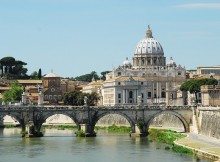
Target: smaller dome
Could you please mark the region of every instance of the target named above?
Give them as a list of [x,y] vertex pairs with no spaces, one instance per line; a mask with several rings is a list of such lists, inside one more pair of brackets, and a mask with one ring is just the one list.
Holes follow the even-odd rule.
[[128,59],[128,57],[125,58],[127,59],[123,62],[123,66],[131,66],[131,63]]
[[171,58],[167,61],[167,65],[170,66],[176,66],[176,63],[174,61],[172,57],[169,57]]

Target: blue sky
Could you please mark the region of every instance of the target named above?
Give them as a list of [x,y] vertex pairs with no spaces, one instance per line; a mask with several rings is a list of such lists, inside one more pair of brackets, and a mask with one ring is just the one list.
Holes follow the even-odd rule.
[[28,72],[29,74],[41,68],[44,75],[52,71],[63,77],[74,77],[94,71],[99,73],[120,66],[127,56],[131,61],[137,44],[144,37],[148,23],[151,26],[154,38],[160,42],[163,47],[167,59],[173,57],[177,64],[181,64],[188,69],[193,69],[199,66],[207,66],[220,65],[220,1],[212,0],[201,1],[191,0],[163,0],[159,1],[147,0],[44,0],[0,0],[0,58],[7,56],[12,56],[27,63]]

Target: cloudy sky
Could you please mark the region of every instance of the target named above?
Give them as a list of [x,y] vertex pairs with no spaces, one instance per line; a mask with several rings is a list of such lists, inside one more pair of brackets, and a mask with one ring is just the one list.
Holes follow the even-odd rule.
[[162,0],[158,1],[148,0],[47,0],[0,0],[0,58],[8,56],[14,57],[27,63],[28,73],[42,69],[43,75],[52,71],[63,77],[73,77],[88,73],[95,71],[99,73],[120,66],[127,56],[131,61],[137,44],[143,37],[148,25],[150,25],[155,39],[159,41],[163,47],[167,59],[173,57],[177,64],[181,64],[188,69],[193,69],[199,66],[207,66],[220,65],[220,2],[215,0]]

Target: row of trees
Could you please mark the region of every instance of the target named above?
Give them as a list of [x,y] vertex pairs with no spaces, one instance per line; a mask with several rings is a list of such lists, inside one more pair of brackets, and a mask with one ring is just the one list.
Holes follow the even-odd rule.
[[[40,68],[37,73],[37,71],[32,72],[30,76],[28,75],[27,74],[28,69],[23,66],[27,65],[28,64],[22,61],[18,60],[17,60],[13,57],[7,56],[9,57],[2,57],[4,58],[0,59],[0,63],[1,77],[5,77],[8,79],[41,79],[42,77],[42,72]],[[94,79],[97,80],[99,79],[106,80],[106,76],[105,78],[106,73],[108,73],[111,71],[103,71],[100,76],[94,71],[93,71],[90,73],[75,77],[74,80],[87,82],[91,82],[93,78]]]
[[101,76],[98,75],[97,72],[93,71],[91,73],[75,77],[74,79],[78,81],[91,82],[93,78],[94,79],[97,80],[101,79],[102,80],[106,80],[106,79],[105,75],[111,71],[105,71],[101,72]]
[[23,66],[27,65],[28,64],[22,61],[18,60],[17,60],[13,57],[7,56],[9,57],[2,57],[4,58],[0,59],[0,63],[1,77],[6,77],[8,79],[41,79],[42,75],[41,69],[40,68],[38,72],[34,71],[30,76],[28,75],[27,74],[28,69]]

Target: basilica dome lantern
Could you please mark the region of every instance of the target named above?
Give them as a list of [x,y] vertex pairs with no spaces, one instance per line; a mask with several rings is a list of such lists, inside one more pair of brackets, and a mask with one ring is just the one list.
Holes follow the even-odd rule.
[[136,47],[133,59],[133,68],[136,69],[144,69],[148,67],[156,66],[158,67],[165,66],[166,64],[166,59],[164,56],[163,48],[162,47],[160,43],[153,37],[152,30],[151,31],[149,24],[145,35],[145,39],[144,37],[141,41],[140,40]]

